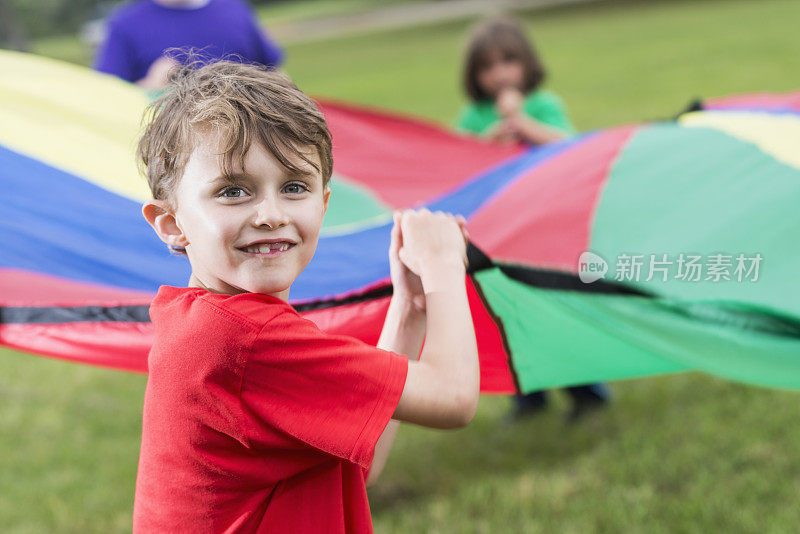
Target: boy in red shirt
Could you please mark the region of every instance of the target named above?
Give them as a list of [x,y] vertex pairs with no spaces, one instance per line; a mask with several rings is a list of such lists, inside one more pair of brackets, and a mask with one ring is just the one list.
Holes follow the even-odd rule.
[[[143,206],[143,215],[170,248],[187,256],[193,270],[187,288],[161,286],[150,310],[155,332],[143,409],[143,431],[134,507],[134,532],[372,532],[365,483],[381,472],[399,420],[442,429],[467,425],[477,408],[479,378],[476,345],[464,282],[465,233],[462,220],[421,210],[396,214],[389,254],[394,292],[377,349],[349,337],[329,335],[298,315],[287,302],[290,286],[313,257],[330,195],[328,184],[332,171],[331,138],[321,112],[286,76],[250,66],[222,61],[197,70],[183,69],[165,95],[151,106],[148,125],[138,148],[154,198]],[[406,359],[419,353],[426,338],[419,361]]]

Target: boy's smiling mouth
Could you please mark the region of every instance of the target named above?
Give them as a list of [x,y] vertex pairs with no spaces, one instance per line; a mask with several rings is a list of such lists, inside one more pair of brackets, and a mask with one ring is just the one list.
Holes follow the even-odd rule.
[[239,250],[248,254],[267,255],[277,255],[287,251],[296,245],[295,241],[278,239],[271,239],[252,243],[243,247],[237,247]]

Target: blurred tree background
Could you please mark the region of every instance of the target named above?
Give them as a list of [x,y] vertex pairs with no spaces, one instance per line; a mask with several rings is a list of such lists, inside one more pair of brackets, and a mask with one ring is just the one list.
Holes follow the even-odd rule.
[[104,17],[118,2],[110,2],[106,0],[38,0],[34,2],[27,0],[0,0],[0,18],[4,21],[0,29],[0,43],[5,46],[19,50],[27,50],[31,39],[42,37],[78,32],[87,20]]
[[[112,12],[115,7],[124,3],[124,0],[0,0],[0,47],[28,51],[31,40],[42,37],[55,36],[80,32],[88,21],[100,20]],[[250,0],[251,5],[260,5],[273,3],[277,0]]]

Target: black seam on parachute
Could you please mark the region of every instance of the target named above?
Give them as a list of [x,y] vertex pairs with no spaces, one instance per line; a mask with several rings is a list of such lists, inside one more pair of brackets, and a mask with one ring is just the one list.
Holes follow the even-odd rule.
[[[695,321],[752,331],[764,334],[795,339],[800,338],[800,321],[790,317],[773,313],[755,313],[728,308],[723,305],[716,305],[716,309],[702,304],[687,308],[681,307],[675,303],[665,302],[659,305],[664,309]],[[718,314],[722,311],[723,315]]]
[[343,305],[354,304],[366,301],[387,297],[393,295],[393,286],[390,284],[386,284],[361,293],[355,294],[341,298],[333,298],[325,300],[315,301],[304,303],[294,304],[293,307],[296,311],[300,312],[324,309]]
[[629,295],[652,298],[652,294],[643,291],[632,287],[600,280],[590,283],[584,283],[574,274],[562,272],[533,269],[526,267],[501,264],[495,264],[504,274],[512,279],[540,289],[565,290],[587,293],[615,295]]
[[467,254],[469,265],[468,273],[472,273],[495,267],[499,268],[505,275],[514,280],[542,289],[569,290],[582,292],[615,295],[633,295],[653,298],[651,294],[632,287],[601,280],[591,283],[583,283],[577,275],[571,273],[533,268],[493,262],[486,254],[473,244],[469,243]]
[[[44,324],[86,322],[150,322],[149,311],[149,305],[131,305],[127,306],[86,306],[64,307],[55,306],[37,307],[0,307],[0,324]],[[392,287],[389,283],[367,291],[342,298],[310,302],[293,305],[296,311],[301,312],[323,309],[374,300],[392,295]]]
[[0,307],[0,324],[24,323],[29,324],[63,323],[82,322],[150,322],[148,305],[131,305],[129,306],[87,306],[65,307],[52,306],[44,307]]
[[685,114],[693,112],[704,111],[705,107],[704,101],[700,98],[695,98],[689,102],[683,110],[669,120],[676,121]]

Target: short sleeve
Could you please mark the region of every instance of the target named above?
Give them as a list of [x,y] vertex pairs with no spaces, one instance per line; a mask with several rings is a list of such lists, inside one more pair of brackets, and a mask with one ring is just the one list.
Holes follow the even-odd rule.
[[136,82],[133,78],[133,67],[130,47],[122,31],[113,23],[109,23],[106,28],[106,35],[98,51],[95,61],[94,69],[98,71],[114,75],[131,82]]
[[567,114],[566,107],[560,97],[553,93],[548,91],[539,91],[534,97],[527,100],[525,106],[526,113],[535,119],[547,125],[560,129],[566,134],[571,135],[575,133],[574,128]]
[[276,434],[287,434],[308,447],[367,467],[371,464],[375,445],[394,412],[400,399],[406,378],[408,363],[405,357],[381,350],[350,337],[329,335],[323,332],[313,323],[288,310],[270,320],[257,335],[246,363],[242,380],[241,401],[250,425],[244,429],[245,437],[255,449],[276,447]]
[[482,134],[485,127],[484,121],[482,121],[476,105],[466,105],[460,112],[455,124],[457,130],[463,133]]

